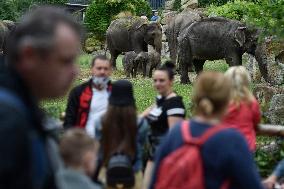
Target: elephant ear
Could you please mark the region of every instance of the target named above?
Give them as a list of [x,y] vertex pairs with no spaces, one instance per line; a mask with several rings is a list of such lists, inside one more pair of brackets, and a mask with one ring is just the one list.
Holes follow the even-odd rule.
[[246,27],[238,27],[234,34],[234,37],[236,41],[237,41],[241,48],[242,47],[243,47],[246,40],[245,33]]
[[142,28],[146,28],[148,26],[148,22],[143,19],[144,20],[140,20],[135,23],[134,23],[132,28],[134,31],[138,30]]

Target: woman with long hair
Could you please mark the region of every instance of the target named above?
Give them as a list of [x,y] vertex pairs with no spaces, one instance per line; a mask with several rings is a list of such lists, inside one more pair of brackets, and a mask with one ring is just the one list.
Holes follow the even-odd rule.
[[106,112],[101,119],[96,121],[95,128],[95,138],[99,141],[100,145],[101,157],[101,164],[106,168],[114,155],[119,154],[125,155],[129,158],[133,168],[136,177],[135,184],[134,188],[141,188],[142,172],[142,150],[144,143],[146,140],[148,126],[145,120],[137,117],[135,101],[133,94],[133,89],[132,85],[129,81],[125,80],[119,80],[114,82],[112,86],[112,92],[109,98],[109,104]]
[[260,108],[258,102],[251,92],[249,88],[250,82],[250,76],[248,72],[245,67],[241,66],[235,66],[231,67],[226,71],[225,76],[231,83],[231,89],[230,102],[228,107],[227,112],[223,120],[223,122],[230,127],[235,128],[241,132],[247,140],[250,149],[253,153],[256,149],[256,131],[258,130],[258,126],[261,117],[260,112]]

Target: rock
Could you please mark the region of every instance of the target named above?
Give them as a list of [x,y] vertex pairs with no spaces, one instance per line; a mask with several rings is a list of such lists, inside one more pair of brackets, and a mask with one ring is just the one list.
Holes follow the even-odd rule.
[[165,10],[173,10],[173,7],[175,0],[166,0],[165,3]]
[[100,41],[94,37],[92,36],[88,38],[85,41],[84,46],[84,50],[88,53],[92,53],[92,52],[104,49],[104,42]]
[[171,21],[178,13],[177,11],[170,11],[163,13],[163,17],[161,21],[161,24],[164,25],[168,25]]
[[245,62],[244,66],[246,67],[250,74],[250,76],[254,83],[260,83],[261,81],[261,74],[259,70],[257,61],[256,60],[252,55],[248,54],[244,54],[243,57],[243,62]]
[[181,4],[182,6],[181,7],[182,9],[191,8],[193,9],[198,8],[198,0],[181,0]]
[[272,97],[272,100],[271,100],[269,109],[267,113],[268,114],[267,116],[269,120],[271,123],[272,124],[284,125],[284,94],[277,94]]
[[[269,51],[268,49],[269,44],[265,44],[264,46],[266,57],[267,64],[268,74],[269,77],[271,82],[270,83],[275,86],[279,86],[284,84],[284,51]],[[264,80],[261,76],[259,69],[258,64],[255,58],[251,55],[244,55],[243,60],[244,58],[244,62],[248,62],[244,66],[249,70],[251,77],[254,82],[255,83],[259,83],[264,81]]]
[[253,92],[254,95],[257,99],[261,107],[263,112],[267,112],[269,108],[269,105],[273,96],[279,92],[277,88],[269,86],[268,86],[265,84],[257,84],[254,89]]
[[167,42],[162,42],[162,47],[161,56],[164,58],[170,58],[169,47]]

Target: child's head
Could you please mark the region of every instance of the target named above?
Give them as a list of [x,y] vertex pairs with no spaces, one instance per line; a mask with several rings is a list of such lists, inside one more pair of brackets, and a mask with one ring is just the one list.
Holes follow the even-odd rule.
[[60,152],[66,167],[70,168],[79,169],[83,169],[87,175],[91,175],[95,171],[96,161],[96,145],[94,139],[88,136],[84,130],[77,128],[75,129],[71,129],[67,131],[66,132],[63,136],[60,142]]
[[250,75],[249,74],[245,67],[241,66],[233,66],[228,69],[225,74],[225,77],[230,80],[232,86],[231,91],[231,99],[234,103],[238,104],[242,101],[246,101],[249,102],[252,100],[252,95],[250,91],[249,90],[249,85],[251,81]]
[[195,84],[194,85],[194,92],[193,96],[194,110],[197,115],[202,116],[207,118],[211,118],[215,117],[217,119],[221,118],[225,112],[225,110],[229,101],[230,91],[231,86],[229,80],[225,78],[225,77],[222,73],[216,72],[202,72],[198,77]]

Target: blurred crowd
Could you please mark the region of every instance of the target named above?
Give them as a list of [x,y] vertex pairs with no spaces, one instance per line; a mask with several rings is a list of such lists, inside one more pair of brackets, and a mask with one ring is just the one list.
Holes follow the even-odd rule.
[[[154,103],[140,114],[138,113],[132,84],[127,80],[111,81],[112,66],[108,58],[104,55],[95,56],[90,63],[91,79],[73,88],[69,94],[63,125],[63,133],[50,119],[40,107],[40,102],[47,99],[53,99],[65,95],[78,73],[75,61],[80,52],[80,47],[83,31],[80,25],[60,9],[52,7],[38,7],[25,15],[16,27],[11,27],[1,42],[0,73],[0,189],[56,189],[141,188],[145,189],[152,188],[182,188],[201,189],[236,188],[243,189],[274,188],[277,181],[284,173],[284,162],[280,163],[269,177],[262,181],[253,158],[256,147],[256,134],[261,117],[259,104],[250,90],[250,77],[246,69],[241,66],[230,67],[225,74],[217,72],[203,72],[197,76],[193,89],[192,101],[193,105],[193,115],[188,121],[182,97],[174,91],[175,65],[169,61],[165,62],[153,72],[153,86],[157,93]],[[152,19],[158,19],[156,12]]]

